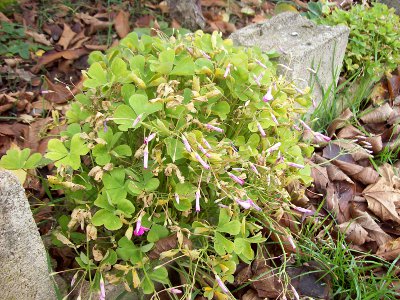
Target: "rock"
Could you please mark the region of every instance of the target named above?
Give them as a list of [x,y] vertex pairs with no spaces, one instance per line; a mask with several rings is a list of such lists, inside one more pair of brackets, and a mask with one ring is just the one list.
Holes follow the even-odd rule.
[[313,90],[313,96],[316,103],[320,103],[323,98],[324,91],[328,91],[332,83],[336,86],[341,68],[348,40],[349,30],[346,26],[331,26],[318,25],[297,13],[291,12],[286,12],[276,16],[265,22],[252,25],[243,28],[233,33],[230,37],[236,45],[240,45],[248,47],[255,46],[259,47],[264,51],[269,51],[273,49],[281,53],[279,60],[278,72],[283,75],[289,80],[293,80],[299,88],[304,88],[309,85]]
[[14,300],[14,299],[33,300],[48,300],[57,299],[55,293],[53,283],[49,275],[46,252],[35,223],[24,190],[15,176],[9,172],[5,171],[0,171],[0,264],[2,269],[0,273],[0,281],[1,299]]
[[201,0],[166,0],[169,7],[169,12],[171,17],[176,20],[185,28],[187,28],[193,31],[200,28],[204,28],[206,23],[204,17],[202,13],[201,4]]
[[395,8],[396,12],[396,14],[400,15],[400,1],[398,0],[379,0],[376,2],[379,2],[385,4],[389,7],[391,8]]

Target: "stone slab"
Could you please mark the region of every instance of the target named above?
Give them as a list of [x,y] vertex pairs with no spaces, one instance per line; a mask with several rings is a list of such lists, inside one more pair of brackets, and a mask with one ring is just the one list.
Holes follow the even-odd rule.
[[324,93],[337,84],[348,40],[349,30],[346,26],[331,26],[318,25],[297,13],[290,12],[286,12],[276,16],[265,22],[247,26],[233,33],[230,37],[233,41],[235,45],[239,45],[248,47],[257,46],[264,51],[277,50],[280,54],[278,69],[279,74],[285,75],[288,80],[293,80],[297,86],[304,88],[309,85],[313,90],[313,97],[317,104],[323,99]]
[[0,278],[0,283],[1,299],[12,300],[50,300],[57,299],[55,293],[53,283],[49,275],[46,252],[35,223],[24,190],[15,176],[9,172],[0,170],[0,263],[1,267]]

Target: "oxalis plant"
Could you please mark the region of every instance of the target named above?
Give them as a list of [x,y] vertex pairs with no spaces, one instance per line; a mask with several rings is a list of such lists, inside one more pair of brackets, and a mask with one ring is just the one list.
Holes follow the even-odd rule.
[[[236,266],[239,262],[250,264],[270,233],[274,231],[277,237],[285,236],[294,249],[294,243],[289,233],[274,228],[275,221],[272,216],[292,205],[285,187],[294,182],[311,183],[310,167],[303,159],[312,153],[312,147],[301,142],[302,131],[298,120],[311,102],[309,93],[275,75],[275,67],[267,55],[256,48],[244,48],[234,47],[231,40],[223,40],[218,33],[208,34],[200,32],[169,38],[161,36],[153,37],[131,33],[107,53],[94,52],[89,56],[90,68],[84,74],[83,92],[76,96],[66,116],[68,126],[59,139],[49,140],[46,157],[54,162],[58,173],[48,178],[53,188],[64,190],[66,206],[72,211],[71,216],[61,216],[59,230],[54,232],[55,242],[74,248],[77,254],[76,260],[81,268],[73,278],[85,276],[91,282],[93,290],[100,290],[100,300],[105,298],[104,282],[124,284],[127,291],[140,290],[145,294],[156,293],[155,282],[163,284],[160,289],[178,297],[201,294],[208,298],[229,299],[232,295],[227,285],[233,283]],[[178,283],[168,275],[168,265],[182,276]]]

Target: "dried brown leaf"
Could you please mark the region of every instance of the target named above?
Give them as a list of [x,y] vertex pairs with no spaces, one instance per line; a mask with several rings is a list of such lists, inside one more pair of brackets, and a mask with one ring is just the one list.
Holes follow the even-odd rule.
[[126,12],[121,10],[117,15],[114,21],[115,30],[120,38],[124,38],[130,31],[129,20],[129,16],[130,18],[129,12]]
[[63,47],[64,50],[68,49],[69,46],[72,40],[76,35],[76,32],[72,31],[72,30],[68,24],[64,23],[64,26],[62,34],[58,42],[59,45]]
[[392,109],[388,103],[385,103],[385,104],[374,109],[370,111],[366,114],[360,117],[360,118],[364,123],[371,124],[386,122],[389,118],[393,110]]
[[400,190],[393,188],[388,181],[384,178],[380,178],[375,184],[372,184],[365,188],[362,194],[366,199],[368,203],[368,208],[383,221],[394,221],[400,224],[400,217],[396,210],[395,203],[398,203],[400,200]]
[[242,297],[241,299],[244,300],[262,300],[265,298],[258,297],[258,295],[256,291],[252,289],[249,289]]
[[364,167],[357,164],[349,163],[343,161],[337,160],[336,160],[332,162],[351,178],[360,182],[366,185],[376,183],[379,177],[379,173],[375,171],[372,167]]
[[345,234],[346,238],[347,241],[359,246],[370,240],[368,236],[368,232],[359,224],[354,221],[349,221],[336,226],[339,231],[344,234]]
[[65,103],[73,97],[72,92],[68,89],[67,89],[65,85],[51,82],[46,76],[45,78],[45,83],[47,87],[47,90],[45,94],[44,93],[44,98],[48,101],[58,104],[62,104]]
[[400,238],[397,239],[392,241],[387,242],[387,243],[380,246],[376,254],[386,260],[390,260],[388,261],[394,260],[398,258],[400,254]]
[[[173,235],[163,238],[159,240],[155,243],[154,249],[150,251],[148,255],[150,259],[159,259],[161,253],[167,251],[175,249],[177,249],[178,245],[178,238],[176,234],[173,234]],[[192,243],[188,238],[184,237],[183,238],[183,242],[182,244],[190,249],[192,248]]]
[[38,73],[41,68],[61,58],[70,59],[76,59],[90,52],[86,49],[84,48],[77,48],[79,49],[75,49],[60,51],[51,51],[47,52],[41,57],[39,59],[37,63],[31,70],[34,74]]
[[340,139],[353,139],[357,136],[362,135],[362,132],[358,129],[352,125],[347,125],[347,126],[341,129],[337,134],[337,138]]
[[347,109],[343,111],[339,117],[332,121],[332,122],[328,127],[327,131],[329,136],[332,137],[335,132],[339,129],[342,128],[348,124],[348,120],[352,118],[353,116],[353,114],[349,108],[347,108]]
[[380,246],[392,240],[391,236],[384,232],[378,224],[371,216],[371,215],[364,211],[357,209],[356,205],[351,205],[350,212],[351,210],[351,214],[355,221],[359,224],[368,232],[368,236],[369,236],[371,240],[376,242],[378,246]]
[[25,34],[28,36],[33,38],[35,42],[48,46],[50,46],[52,45],[50,41],[48,40],[44,34],[40,34],[31,30],[25,30]]
[[257,293],[259,297],[266,298],[264,297],[271,298],[276,298],[280,296],[282,292],[282,284],[281,282],[274,272],[273,268],[267,265],[266,261],[259,259],[254,262],[252,266],[253,270],[252,287]]

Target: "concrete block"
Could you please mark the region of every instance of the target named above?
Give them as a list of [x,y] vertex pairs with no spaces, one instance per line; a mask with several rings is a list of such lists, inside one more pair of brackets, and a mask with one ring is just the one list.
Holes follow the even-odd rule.
[[243,28],[233,33],[230,37],[233,41],[235,45],[240,45],[248,47],[255,46],[259,47],[264,51],[269,51],[274,49],[282,54],[279,59],[278,72],[285,75],[288,80],[293,80],[296,85],[302,88],[309,86],[312,88],[315,102],[318,103],[323,99],[324,92],[328,91],[329,87],[337,84],[348,40],[349,30],[346,26],[337,26],[333,27],[321,25],[318,25],[297,13],[290,12],[286,12],[276,16],[265,22],[252,25]]
[[398,0],[379,0],[376,2],[379,2],[385,4],[389,7],[391,8],[395,8],[396,12],[396,14],[400,15],[400,1]]
[[1,267],[0,278],[0,283],[1,299],[14,300],[50,300],[57,299],[55,293],[53,283],[49,275],[46,252],[35,223],[24,190],[15,176],[9,172],[5,171],[0,171],[0,263]]

